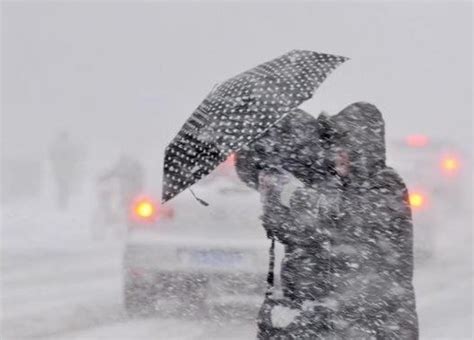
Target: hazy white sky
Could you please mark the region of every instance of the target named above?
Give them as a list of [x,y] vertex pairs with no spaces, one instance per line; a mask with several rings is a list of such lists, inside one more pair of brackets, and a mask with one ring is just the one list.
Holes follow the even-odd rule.
[[375,103],[385,116],[389,138],[413,132],[422,132],[470,142],[472,126],[472,5],[468,2],[386,2],[382,3],[322,2],[250,3],[246,2],[212,3],[131,2],[127,3],[100,2],[52,3],[2,1],[2,152],[10,157],[25,153],[42,153],[58,129],[67,129],[90,149],[104,150],[126,146],[131,149],[146,149],[159,154],[215,83],[295,48],[338,54],[350,57],[350,61],[336,71],[320,89],[315,97],[302,107],[317,115],[322,108],[333,114],[352,102],[363,100]]

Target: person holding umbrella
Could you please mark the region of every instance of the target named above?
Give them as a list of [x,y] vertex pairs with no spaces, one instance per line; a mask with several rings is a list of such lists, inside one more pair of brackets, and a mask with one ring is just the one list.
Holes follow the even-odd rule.
[[[258,339],[418,339],[418,328],[412,279],[413,273],[413,241],[411,215],[406,187],[396,172],[385,164],[384,124],[380,112],[371,104],[355,103],[333,117],[319,116],[316,132],[321,149],[312,156],[320,162],[305,162],[311,168],[316,167],[320,169],[303,172],[297,168],[284,170],[286,161],[284,153],[260,166],[258,187],[264,204],[263,224],[271,238],[275,238],[285,245],[285,256],[282,263],[281,272],[283,297],[270,289],[259,315]],[[250,159],[260,159],[257,142],[253,148],[251,144],[242,156],[237,155],[237,170],[243,179],[248,178]],[[259,142],[274,146],[282,141],[269,134]],[[306,155],[298,144],[293,159],[306,160]],[[304,184],[296,187],[287,179],[292,176],[299,177]],[[311,139],[295,129],[294,134],[307,140]],[[292,187],[288,195],[288,186]]]
[[[283,297],[274,294],[272,269],[268,276],[269,289],[259,317],[259,338],[346,339],[418,339],[418,329],[412,278],[413,266],[411,210],[408,204],[406,187],[395,171],[385,166],[384,124],[380,112],[371,104],[359,103],[350,106],[334,117],[320,116],[315,122],[310,119],[304,124],[297,123],[300,118],[304,122],[308,115],[297,109],[299,105],[310,98],[330,73],[348,59],[340,56],[301,50],[294,50],[232,78],[216,87],[190,117],[165,150],[162,202],[168,201],[207,175],[232,153],[247,154],[248,164],[256,166],[241,176],[260,191],[264,205],[263,225],[272,241],[271,251],[276,238],[287,246],[282,272]],[[272,136],[271,130],[285,125],[288,118],[289,125]],[[275,260],[270,251],[270,270]],[[268,133],[267,143],[260,144]]]

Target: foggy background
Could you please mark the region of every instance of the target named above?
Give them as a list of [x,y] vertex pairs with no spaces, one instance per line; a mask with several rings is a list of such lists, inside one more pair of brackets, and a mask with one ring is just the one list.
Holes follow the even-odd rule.
[[2,2],[2,154],[9,157],[20,154],[41,155],[57,130],[68,130],[90,149],[107,151],[122,148],[137,150],[147,150],[148,154],[158,154],[214,85],[238,73],[293,49],[305,49],[348,56],[351,60],[338,69],[320,88],[313,99],[303,106],[317,116],[322,108],[333,114],[355,101],[370,101],[378,106],[386,119],[388,137],[404,136],[409,133],[423,133],[465,141],[471,139],[472,121],[472,12],[469,2],[413,3],[324,3],[249,3],[245,2],[141,3],[54,3]]

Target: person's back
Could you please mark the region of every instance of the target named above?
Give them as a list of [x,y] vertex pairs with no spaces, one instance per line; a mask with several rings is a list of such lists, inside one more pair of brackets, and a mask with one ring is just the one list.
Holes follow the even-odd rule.
[[[314,235],[310,238],[316,242],[310,249],[299,246],[292,259],[293,267],[290,276],[296,298],[307,305],[300,321],[306,324],[306,334],[336,336],[341,338],[414,339],[418,338],[418,329],[413,286],[413,234],[407,190],[403,182],[393,169],[385,166],[384,128],[382,116],[374,106],[364,103],[358,103],[350,106],[332,118],[341,136],[332,146],[334,167],[331,180],[327,179],[317,185],[294,192],[291,210],[296,226],[303,226],[308,223],[314,227]],[[311,323],[315,318],[320,321]]]
[[331,232],[332,291],[338,304],[337,312],[333,314],[336,320],[332,320],[334,327],[339,327],[344,337],[355,338],[369,335],[379,339],[418,339],[418,328],[413,285],[413,229],[407,189],[399,175],[385,164],[384,122],[381,113],[373,105],[366,103],[357,103],[348,107],[332,118],[343,138],[336,142],[335,169],[337,174],[341,179],[341,193],[338,216],[335,220],[335,228]]

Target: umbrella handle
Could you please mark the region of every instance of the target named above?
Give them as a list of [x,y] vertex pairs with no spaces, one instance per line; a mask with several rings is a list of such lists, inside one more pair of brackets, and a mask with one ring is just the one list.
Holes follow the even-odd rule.
[[267,276],[267,290],[265,294],[267,296],[271,295],[274,287],[274,277],[275,255],[275,238],[269,232],[267,235],[271,240],[271,245],[269,251],[269,266]]
[[200,203],[204,206],[209,206],[209,203],[200,198],[196,196],[194,192],[193,193],[192,189],[189,189],[194,198]]

